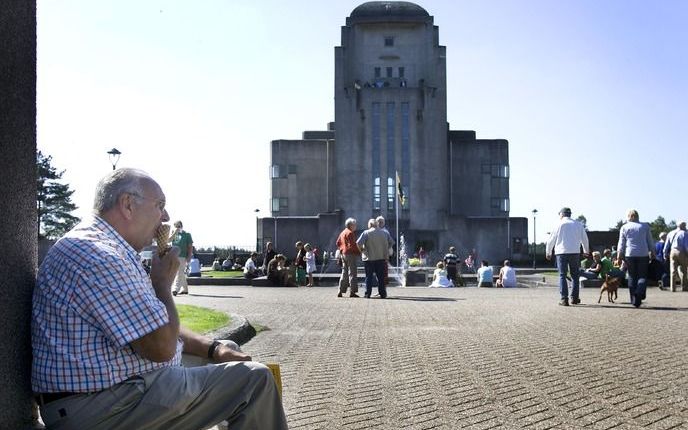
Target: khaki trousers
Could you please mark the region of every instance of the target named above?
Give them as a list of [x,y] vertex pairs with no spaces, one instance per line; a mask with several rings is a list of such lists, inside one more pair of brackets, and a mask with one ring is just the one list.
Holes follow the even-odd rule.
[[676,281],[680,278],[680,285],[683,290],[688,290],[688,254],[674,249],[672,249],[670,253],[670,283],[671,291],[675,291],[676,285]]
[[186,270],[187,264],[186,257],[179,257],[179,264],[176,276],[174,282],[174,289],[177,293],[182,292],[188,293],[188,285],[186,275]]
[[352,294],[357,293],[358,289],[357,276],[357,262],[358,256],[354,254],[344,254],[342,257],[342,270],[339,282],[339,290],[343,295],[347,290],[349,287]]
[[190,430],[205,429],[225,420],[231,429],[287,429],[286,419],[272,374],[266,366],[256,362],[233,362],[189,368],[180,366],[162,368],[96,393],[76,395],[51,402],[41,407],[41,415],[48,429],[130,430],[141,429]]

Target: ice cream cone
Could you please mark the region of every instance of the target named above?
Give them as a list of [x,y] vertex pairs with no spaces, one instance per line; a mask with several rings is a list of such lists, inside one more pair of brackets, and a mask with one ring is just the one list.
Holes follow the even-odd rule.
[[158,228],[156,232],[155,240],[157,244],[158,250],[158,255],[161,257],[171,248],[168,243],[170,232],[170,226],[167,224],[161,224]]

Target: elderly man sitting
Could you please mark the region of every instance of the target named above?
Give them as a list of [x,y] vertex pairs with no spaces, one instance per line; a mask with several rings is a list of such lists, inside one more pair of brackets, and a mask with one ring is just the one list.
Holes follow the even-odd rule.
[[[32,388],[47,428],[72,429],[201,429],[227,420],[231,429],[287,429],[286,420],[275,382],[269,369],[248,356],[181,326],[171,290],[179,262],[179,249],[174,247],[163,255],[154,254],[149,277],[139,262],[137,253],[151,242],[162,222],[168,221],[165,196],[160,186],[144,172],[132,169],[118,169],[102,179],[97,186],[93,215],[64,236],[52,247],[40,268],[33,296],[32,323]],[[181,366],[182,352],[211,360],[213,364],[196,367]]]

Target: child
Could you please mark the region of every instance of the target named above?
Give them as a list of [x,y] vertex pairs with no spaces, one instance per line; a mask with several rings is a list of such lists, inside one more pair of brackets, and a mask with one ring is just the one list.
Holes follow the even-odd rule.
[[436,268],[433,275],[433,281],[430,287],[454,287],[453,283],[447,276],[447,272],[444,268],[444,263],[441,261],[437,263]]
[[311,246],[308,242],[304,247],[306,252],[305,254],[306,270],[308,277],[308,283],[305,287],[313,287],[313,274],[316,270],[316,264],[315,251],[314,253]]
[[305,257],[305,251],[303,248],[303,244],[301,241],[297,241],[295,245],[297,253],[294,263],[295,263],[295,268],[296,282],[297,286],[302,286],[305,282],[305,276],[306,272],[305,270],[306,266]]

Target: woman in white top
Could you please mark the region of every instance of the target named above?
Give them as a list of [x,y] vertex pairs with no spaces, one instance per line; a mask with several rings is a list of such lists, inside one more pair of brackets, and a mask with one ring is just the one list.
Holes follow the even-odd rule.
[[517,287],[516,274],[515,270],[510,265],[510,261],[505,259],[504,265],[500,270],[499,274],[499,278],[497,281],[497,287]]
[[444,267],[444,263],[441,261],[437,263],[436,268],[433,275],[433,281],[430,287],[439,287],[443,288],[448,287],[454,287],[453,282],[447,276],[447,272]]

